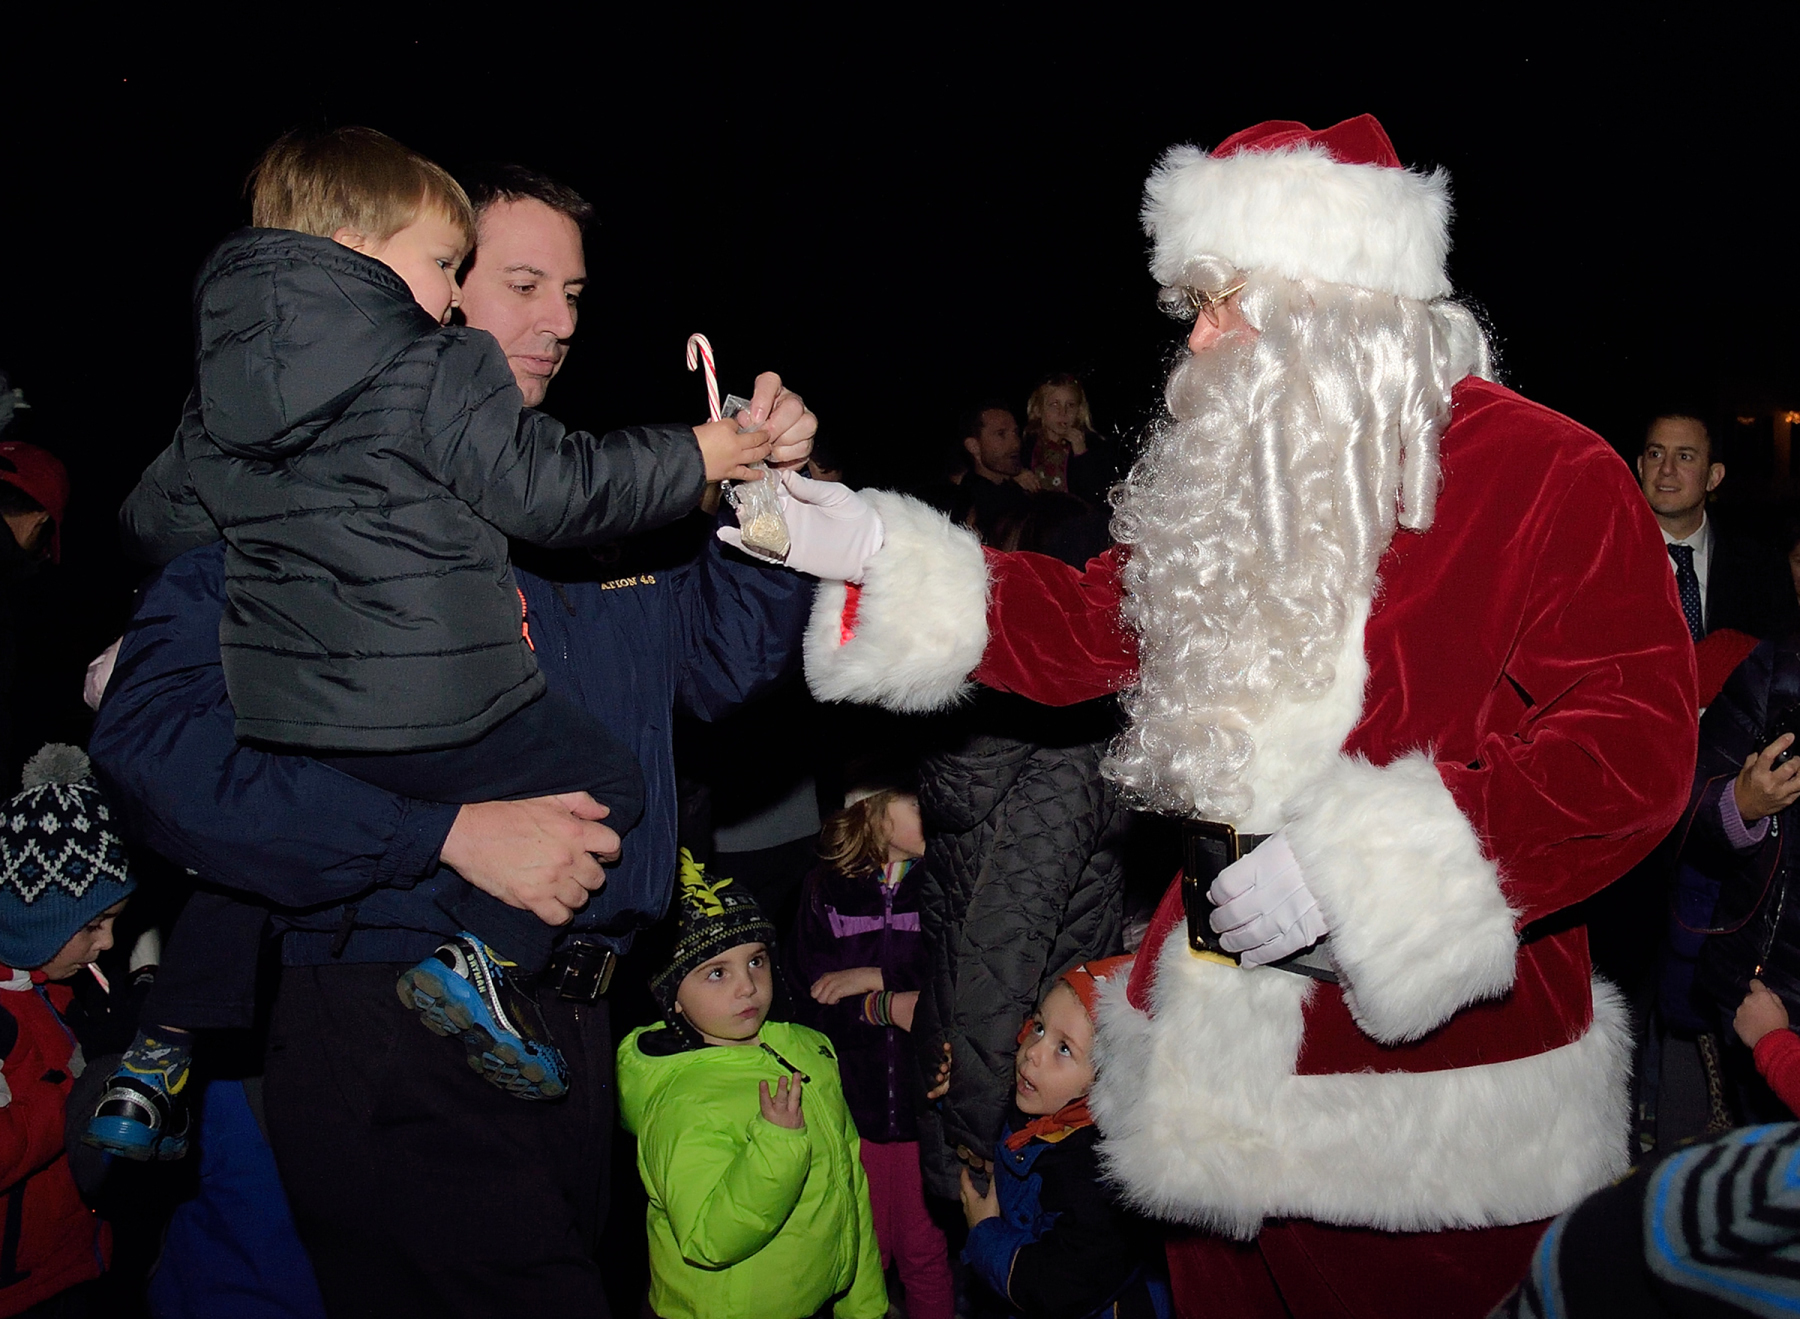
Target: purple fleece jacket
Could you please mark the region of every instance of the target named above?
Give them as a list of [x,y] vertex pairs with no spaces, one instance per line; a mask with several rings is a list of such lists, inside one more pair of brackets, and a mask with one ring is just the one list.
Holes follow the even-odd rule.
[[845,1096],[860,1135],[867,1140],[884,1142],[917,1140],[916,1119],[908,1082],[913,1073],[910,1035],[898,1027],[873,1023],[865,1011],[865,995],[853,994],[828,1007],[814,1001],[808,992],[812,983],[828,972],[866,966],[880,967],[887,992],[919,990],[926,963],[918,907],[923,865],[916,861],[893,889],[884,889],[878,868],[850,880],[823,863],[805,881],[790,959],[799,1021],[825,1033],[837,1048]]

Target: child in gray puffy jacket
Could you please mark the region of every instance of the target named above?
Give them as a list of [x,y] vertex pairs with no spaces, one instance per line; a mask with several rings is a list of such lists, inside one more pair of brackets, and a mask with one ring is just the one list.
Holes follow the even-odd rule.
[[[594,544],[670,522],[696,507],[707,481],[741,475],[770,445],[733,424],[632,429],[594,438],[526,408],[502,349],[486,332],[446,324],[459,296],[456,274],[475,242],[474,216],[464,190],[442,169],[374,130],[351,128],[278,140],[253,173],[253,228],[229,237],[210,257],[196,285],[196,383],[174,442],[152,465],[120,514],[127,545],[155,565],[222,537],[226,543],[227,605],[219,640],[239,738],[313,756],[379,787],[417,799],[461,803],[587,791],[609,808],[608,825],[623,833],[642,811],[642,776],[632,754],[578,705],[545,693],[507,551],[508,536],[549,548]],[[398,994],[435,1033],[457,1037],[485,1078],[522,1098],[554,1098],[566,1089],[566,1070],[531,1001],[511,981],[544,969],[558,929],[461,882],[446,886],[439,902],[463,931],[401,977]],[[207,892],[191,901],[182,923],[207,925],[208,938],[177,937],[170,948],[206,946],[205,965],[166,966],[145,1017],[166,1027],[137,1041],[121,1069],[174,1105],[188,1068],[185,1026],[246,1025],[264,914]],[[154,1133],[116,1150],[139,1158],[168,1153]]]

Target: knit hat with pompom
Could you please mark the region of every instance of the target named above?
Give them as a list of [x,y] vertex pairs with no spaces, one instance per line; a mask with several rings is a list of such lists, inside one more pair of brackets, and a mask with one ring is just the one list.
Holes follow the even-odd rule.
[[15,969],[32,969],[47,964],[82,927],[136,889],[124,843],[114,828],[112,813],[93,775],[87,755],[75,746],[48,743],[26,763],[22,776],[23,790],[0,810],[0,963]]

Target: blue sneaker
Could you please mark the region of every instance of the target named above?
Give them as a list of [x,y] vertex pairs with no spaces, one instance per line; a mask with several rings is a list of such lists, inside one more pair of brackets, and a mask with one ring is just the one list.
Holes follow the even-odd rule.
[[188,1043],[148,1037],[141,1030],[113,1073],[81,1137],[83,1144],[135,1161],[178,1160],[188,1153],[190,1117],[184,1094],[189,1077],[191,1052]]
[[477,938],[464,932],[401,975],[396,987],[401,1003],[418,1014],[423,1024],[436,1035],[459,1037],[470,1068],[512,1096],[531,1100],[559,1098],[568,1091],[568,1073],[563,1057],[551,1039],[535,1003],[515,986],[502,962]]

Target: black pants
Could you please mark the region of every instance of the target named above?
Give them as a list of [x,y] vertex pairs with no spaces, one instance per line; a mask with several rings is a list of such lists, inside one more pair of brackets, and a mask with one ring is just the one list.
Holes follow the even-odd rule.
[[[643,776],[634,755],[582,707],[548,692],[469,745],[433,751],[318,757],[324,763],[389,792],[419,800],[455,803],[512,800],[586,790],[610,809],[607,825],[622,834],[643,814]],[[176,923],[143,1015],[145,1023],[189,1029],[248,1028],[253,1024],[258,959],[268,911],[213,889],[197,889]],[[459,880],[439,887],[436,904],[462,929],[475,934],[528,977],[543,971],[563,930]]]
[[564,1100],[531,1104],[509,1096],[469,1072],[459,1050],[421,1030],[393,993],[398,963],[284,968],[272,1025],[264,1088],[270,1138],[296,1222],[332,1319],[426,1315],[436,1319],[513,1314],[605,1316],[609,1313],[594,1252],[606,1211],[615,1105],[610,1024],[605,1002],[575,1004],[542,990],[537,999],[567,1061],[572,1083]]

